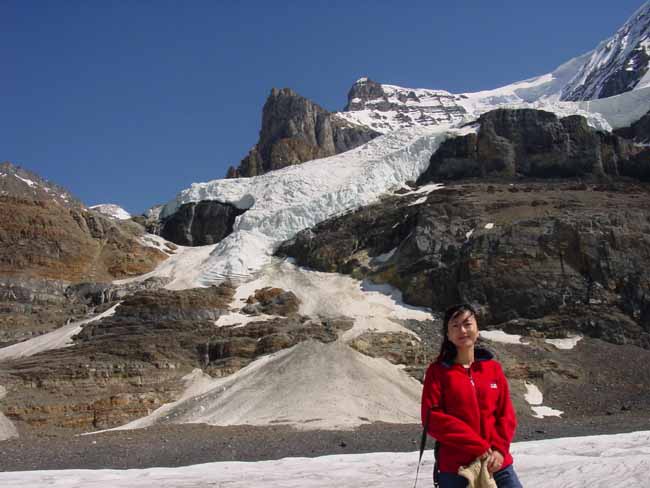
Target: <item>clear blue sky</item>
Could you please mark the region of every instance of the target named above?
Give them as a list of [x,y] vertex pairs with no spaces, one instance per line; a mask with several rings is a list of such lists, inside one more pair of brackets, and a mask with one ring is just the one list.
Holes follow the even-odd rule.
[[87,204],[116,202],[134,214],[166,201],[193,182],[224,177],[228,165],[237,164],[257,140],[263,103],[272,87],[289,87],[332,111],[344,107],[348,89],[358,77],[366,75],[379,82],[460,92],[492,88],[548,72],[563,62],[594,48],[598,42],[613,34],[643,2],[639,0],[549,0],[545,2],[472,0],[459,2],[437,1],[264,1],[64,0],[56,1],[0,0],[0,161],[9,160],[62,185]]

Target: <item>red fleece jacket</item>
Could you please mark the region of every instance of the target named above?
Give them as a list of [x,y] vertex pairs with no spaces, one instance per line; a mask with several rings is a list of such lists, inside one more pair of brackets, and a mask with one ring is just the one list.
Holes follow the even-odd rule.
[[439,441],[438,463],[440,471],[457,473],[459,467],[470,463],[483,454],[490,448],[498,450],[504,457],[503,469],[513,462],[509,449],[517,425],[516,416],[510,399],[508,383],[500,365],[487,350],[476,349],[475,360],[468,370],[461,365],[438,361],[430,365],[426,373],[422,398],[422,421],[424,426],[426,416],[430,415],[427,433]]

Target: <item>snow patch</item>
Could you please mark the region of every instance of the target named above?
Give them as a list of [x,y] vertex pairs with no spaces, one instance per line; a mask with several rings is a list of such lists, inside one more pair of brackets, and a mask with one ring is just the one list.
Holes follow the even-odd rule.
[[20,180],[27,184],[28,186],[34,188],[32,187],[37,186],[37,183],[29,179],[23,178],[19,176],[16,174],[14,174],[15,177]]
[[509,334],[501,330],[480,330],[480,336],[481,338],[489,340],[493,342],[505,343],[510,344],[529,344],[522,341],[522,336],[514,334]]
[[89,208],[108,216],[120,220],[127,220],[132,218],[131,214],[121,207],[115,204],[100,204],[89,207]]
[[524,396],[525,400],[531,405],[531,408],[535,414],[533,416],[537,418],[542,418],[550,416],[560,416],[565,412],[545,406],[542,406],[543,400],[543,395],[537,386],[531,383],[525,382],[527,392]]
[[583,337],[579,335],[574,335],[576,336],[571,336],[566,338],[558,339],[545,339],[545,342],[553,345],[559,349],[568,350],[573,349],[582,338]]
[[249,315],[234,311],[233,311],[221,316],[215,321],[215,325],[220,327],[229,326],[233,326],[242,327],[249,323],[253,322],[268,321],[277,318],[276,316],[266,315],[267,314],[253,315]]
[[178,246],[170,241],[168,241],[162,237],[154,234],[147,233],[139,238],[139,242],[143,245],[147,247],[151,247],[156,249],[168,255],[173,255],[176,251],[173,249]]

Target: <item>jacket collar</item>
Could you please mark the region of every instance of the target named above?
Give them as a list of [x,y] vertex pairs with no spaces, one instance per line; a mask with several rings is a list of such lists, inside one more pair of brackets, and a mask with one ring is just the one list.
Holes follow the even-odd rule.
[[[480,362],[490,360],[494,358],[494,356],[492,352],[482,347],[475,347],[474,352],[475,362]],[[453,359],[451,360],[446,360],[440,361],[444,366],[448,368],[452,367],[454,364]]]

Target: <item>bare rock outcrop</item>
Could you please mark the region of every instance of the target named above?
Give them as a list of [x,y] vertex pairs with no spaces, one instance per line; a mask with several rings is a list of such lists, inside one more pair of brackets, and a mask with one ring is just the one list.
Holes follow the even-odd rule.
[[227,177],[246,177],[255,176],[288,166],[341,153],[365,143],[380,134],[368,128],[350,123],[332,114],[318,105],[287,88],[281,89],[274,88],[264,105],[259,141],[237,167],[229,168]]
[[650,158],[648,152],[629,141],[612,134],[598,131],[588,126],[586,119],[580,116],[571,116],[559,119],[554,113],[530,109],[497,109],[484,114],[477,121],[480,127],[477,132],[445,141],[431,158],[430,165],[418,180],[420,184],[433,181],[474,177],[522,177],[555,178],[589,176],[627,176],[644,179],[650,176]]

